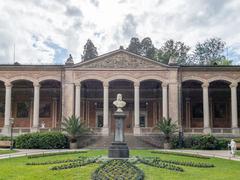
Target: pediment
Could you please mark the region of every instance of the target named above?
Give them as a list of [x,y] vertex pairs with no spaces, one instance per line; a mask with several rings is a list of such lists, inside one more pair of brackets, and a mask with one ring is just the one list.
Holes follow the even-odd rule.
[[87,68],[106,69],[146,69],[144,68],[153,69],[159,69],[164,68],[165,70],[168,66],[146,58],[128,52],[124,50],[120,50],[95,58],[95,59],[80,63],[75,65],[75,67],[83,68]]

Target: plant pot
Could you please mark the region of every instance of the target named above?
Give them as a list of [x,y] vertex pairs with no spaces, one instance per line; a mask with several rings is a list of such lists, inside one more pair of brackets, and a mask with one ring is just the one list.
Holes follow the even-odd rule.
[[77,142],[70,142],[70,149],[77,149]]
[[169,143],[164,143],[164,149],[171,149],[171,144]]

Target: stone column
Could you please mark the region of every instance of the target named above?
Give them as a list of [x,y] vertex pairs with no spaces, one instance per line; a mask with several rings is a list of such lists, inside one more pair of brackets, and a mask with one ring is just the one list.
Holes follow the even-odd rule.
[[232,125],[232,133],[236,135],[240,134],[239,133],[238,122],[237,104],[237,86],[238,84],[233,83],[230,85],[231,91],[231,109]]
[[11,100],[12,84],[10,83],[5,83],[5,110],[4,125],[3,134],[6,135],[10,135],[10,125],[11,109]]
[[80,84],[75,84],[75,94],[76,92],[75,101],[75,116],[80,118],[80,110],[81,106],[80,108],[81,96],[81,84],[79,83]]
[[203,85],[202,83],[203,93],[203,104],[204,120],[204,133],[206,134],[211,133],[210,123],[209,114],[209,100],[208,89],[209,85],[208,83],[204,83]]
[[103,123],[102,134],[105,135],[109,135],[108,117],[109,115],[109,84],[108,82],[104,82],[103,85]]
[[63,117],[67,117],[65,118],[72,116],[74,113],[74,84],[72,83],[65,83],[64,86],[64,91],[63,91],[64,93],[63,98],[64,96],[63,107]]
[[163,117],[168,118],[168,91],[167,93],[168,89],[168,85],[166,83],[162,83],[162,113]]
[[170,118],[174,121],[173,122],[179,126],[180,125],[179,118],[180,118],[179,115],[179,96],[178,98],[179,94],[179,84],[177,83],[169,83],[168,86],[168,116]]
[[140,84],[139,82],[135,82],[134,85],[134,135],[140,135],[139,116],[140,118],[139,108],[140,110],[140,104],[139,89]]
[[39,110],[40,94],[40,85],[39,83],[35,83],[34,86],[34,101],[33,105],[34,103],[33,107],[34,105],[33,110],[33,125],[31,129],[32,132],[34,132],[38,131],[39,125]]

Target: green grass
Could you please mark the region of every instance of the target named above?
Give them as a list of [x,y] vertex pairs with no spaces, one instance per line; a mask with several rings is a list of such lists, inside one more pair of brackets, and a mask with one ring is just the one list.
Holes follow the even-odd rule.
[[240,151],[238,151],[237,150],[236,155],[240,156]]
[[0,155],[4,154],[8,154],[18,152],[15,150],[0,150]]
[[[28,166],[24,163],[31,162],[44,162],[50,160],[60,160],[74,158],[81,156],[87,157],[91,157],[101,155],[107,155],[107,150],[92,150],[87,153],[77,154],[72,154],[39,158],[31,159],[24,157],[10,159],[6,159],[0,160],[0,180],[11,179],[29,180],[34,179],[42,179],[46,180],[51,179],[66,180],[71,179],[82,179],[86,180],[91,178],[91,174],[100,166],[97,163],[77,168],[57,171],[48,170],[51,167],[55,165],[50,165]],[[212,163],[217,167],[211,168],[201,168],[181,166],[184,170],[184,172],[175,172],[164,169],[149,166],[142,164],[137,164],[138,167],[143,170],[145,175],[145,179],[149,180],[170,179],[172,180],[177,179],[192,179],[190,180],[209,179],[216,180],[235,179],[240,176],[240,162],[220,159],[219,158],[203,159],[164,154],[154,154],[147,150],[131,150],[130,152],[131,156],[159,157],[162,159],[170,160],[189,161],[195,162]]]

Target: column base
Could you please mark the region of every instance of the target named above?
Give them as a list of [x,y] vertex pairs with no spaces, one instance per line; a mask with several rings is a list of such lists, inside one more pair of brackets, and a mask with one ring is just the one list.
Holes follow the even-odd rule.
[[33,127],[29,130],[32,132],[39,132],[39,128],[37,127]]
[[11,127],[9,126],[4,126],[2,130],[2,134],[6,136],[10,136],[11,134]]
[[141,135],[141,131],[140,127],[134,127],[133,131],[134,135],[134,136],[138,136]]
[[101,135],[105,136],[109,136],[109,127],[102,127],[101,130]]
[[203,130],[203,133],[206,134],[211,134],[211,128],[207,127],[206,126]]
[[240,135],[240,128],[232,128],[232,134],[238,136]]

